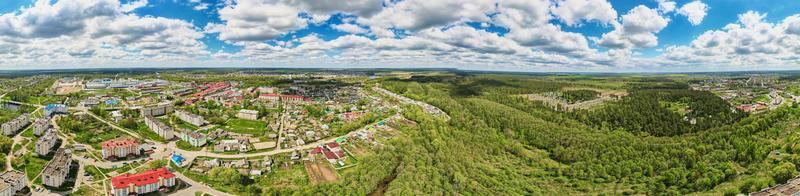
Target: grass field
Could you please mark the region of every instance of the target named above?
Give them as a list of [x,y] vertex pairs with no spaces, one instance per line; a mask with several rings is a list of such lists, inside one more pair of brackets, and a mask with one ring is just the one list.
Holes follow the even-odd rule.
[[193,146],[187,142],[183,140],[179,140],[176,144],[176,146],[180,149],[186,150],[189,151],[198,151],[202,150],[202,147],[197,147]]
[[237,133],[247,134],[251,134],[258,137],[265,135],[267,123],[263,121],[248,120],[244,119],[240,119],[236,118],[237,119],[231,119],[226,122],[226,126],[222,127],[226,130],[231,131]]

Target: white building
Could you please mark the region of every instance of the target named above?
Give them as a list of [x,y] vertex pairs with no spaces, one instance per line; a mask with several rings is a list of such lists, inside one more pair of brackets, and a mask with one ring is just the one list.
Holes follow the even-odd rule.
[[37,118],[39,119],[36,119],[33,125],[33,131],[34,135],[39,136],[40,136],[46,132],[49,127],[49,122],[47,119],[41,118]]
[[44,156],[50,153],[57,142],[58,139],[56,131],[53,129],[48,129],[44,135],[37,140],[36,145],[36,153],[41,156]]
[[259,111],[242,109],[239,112],[237,115],[238,118],[250,120],[257,120],[258,118],[258,112]]
[[195,126],[201,126],[205,124],[205,121],[203,117],[198,115],[194,114],[184,111],[175,111],[176,116],[180,119],[186,122]]
[[166,125],[166,124],[151,116],[146,116],[145,119],[145,123],[152,131],[156,133],[160,136],[167,140],[172,139],[174,136],[174,132],[173,128]]
[[181,140],[185,141],[193,146],[198,147],[205,145],[207,141],[207,136],[204,134],[197,132],[188,131],[184,131],[179,133],[179,138],[180,136]]
[[52,160],[47,164],[41,174],[41,178],[44,185],[51,187],[60,187],[65,181],[69,172],[70,166],[72,164],[71,151],[63,148],[59,148],[56,153]]
[[106,141],[101,143],[102,149],[102,156],[104,159],[119,158],[126,157],[130,155],[137,156],[141,155],[141,148],[138,141],[134,139],[130,138],[125,138],[121,139],[114,139]]
[[0,128],[2,128],[3,134],[7,136],[11,136],[15,134],[20,130],[29,124],[30,124],[29,115],[25,113],[12,120],[1,125],[0,124]]
[[16,195],[17,192],[27,187],[27,182],[26,177],[24,173],[16,170],[9,170],[11,171],[6,171],[0,174],[0,196],[11,196]]
[[167,103],[163,103],[158,105],[149,107],[144,107],[140,109],[141,116],[159,116],[168,114],[173,112],[173,107],[171,104]]

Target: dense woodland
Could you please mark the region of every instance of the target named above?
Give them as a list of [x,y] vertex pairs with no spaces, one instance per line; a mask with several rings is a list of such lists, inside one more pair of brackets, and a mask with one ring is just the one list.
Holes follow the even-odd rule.
[[[573,113],[562,113],[515,95],[551,91],[574,84],[521,77],[482,77],[440,80],[435,82],[383,81],[384,88],[437,105],[453,117],[451,121],[444,122],[414,110],[405,112],[407,117],[420,122],[419,130],[405,130],[412,142],[394,150],[401,151],[411,149],[419,150],[424,153],[398,153],[393,160],[400,160],[396,178],[389,183],[388,193],[407,194],[470,193],[482,195],[489,194],[562,194],[591,192],[605,194],[664,194],[677,195],[701,192],[723,194],[748,193],[782,182],[796,175],[800,158],[793,153],[799,148],[794,143],[800,136],[787,137],[797,127],[799,109],[792,107],[784,107],[767,113],[749,116],[740,112],[731,110],[727,103],[709,93],[688,90],[685,86],[669,80],[636,80],[621,86],[631,92],[630,96],[592,111],[580,111]],[[676,101],[689,99],[691,111],[687,117],[698,119],[696,124],[685,123],[682,116],[658,106],[658,101]],[[662,120],[681,122],[678,126],[654,123]],[[609,118],[601,115],[613,113],[620,117]],[[638,117],[624,115],[637,110]],[[631,121],[635,123],[617,123],[617,121]],[[458,87],[470,87],[466,91]]]

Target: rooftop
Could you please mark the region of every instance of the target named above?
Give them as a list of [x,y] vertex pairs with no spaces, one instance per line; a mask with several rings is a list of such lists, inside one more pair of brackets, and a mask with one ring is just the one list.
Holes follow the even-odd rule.
[[111,178],[112,185],[115,189],[126,188],[133,184],[136,186],[141,186],[158,182],[160,177],[165,179],[174,177],[176,176],[165,167],[151,170],[136,174],[125,174],[115,177]]

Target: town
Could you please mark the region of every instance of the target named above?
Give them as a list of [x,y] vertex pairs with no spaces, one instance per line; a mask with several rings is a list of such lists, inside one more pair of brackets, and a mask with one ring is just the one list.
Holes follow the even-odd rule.
[[405,119],[400,113],[404,104],[418,106],[432,115],[450,118],[445,112],[433,106],[383,89],[364,74],[324,72],[297,74],[238,72],[221,75],[187,74],[183,73],[131,75],[34,76],[17,79],[25,81],[0,92],[2,133],[10,139],[11,152],[6,155],[6,172],[0,175],[0,190],[5,195],[32,193],[36,195],[79,193],[83,195],[136,195],[154,193],[185,195],[197,194],[220,195],[236,194],[235,187],[225,187],[209,176],[224,178],[247,177],[258,183],[265,183],[299,179],[315,184],[338,181],[339,173],[359,164],[359,160],[379,149],[389,140],[401,135],[397,127],[414,126],[415,122]]

